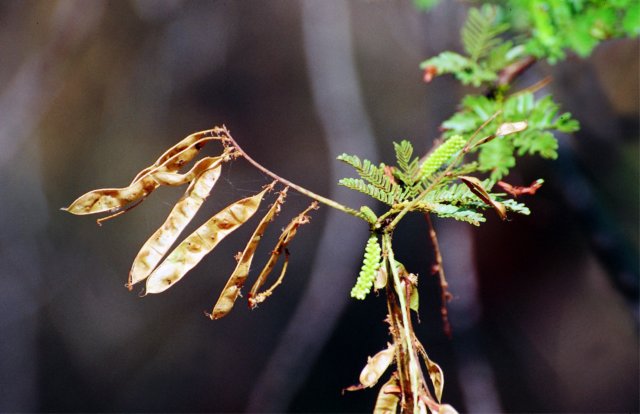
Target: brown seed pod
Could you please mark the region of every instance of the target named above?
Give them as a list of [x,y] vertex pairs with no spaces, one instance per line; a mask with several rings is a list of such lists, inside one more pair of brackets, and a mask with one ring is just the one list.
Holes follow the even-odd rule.
[[200,174],[190,185],[183,196],[176,204],[161,227],[146,241],[135,258],[129,275],[128,288],[132,290],[132,285],[145,279],[155,268],[184,229],[195,215],[218,180],[221,172],[221,164],[207,170]]
[[169,255],[149,276],[146,283],[146,293],[161,293],[183,278],[185,274],[201,261],[204,256],[214,249],[219,242],[251,218],[257,210],[265,193],[273,188],[274,182],[258,194],[236,201],[216,214],[181,242]]
[[[318,208],[318,203],[314,201],[309,207],[291,220],[291,221],[283,231],[269,259],[254,284],[248,296],[249,307],[252,309],[271,295],[277,286],[281,283],[286,272],[289,254],[288,255],[287,247],[296,234],[299,226],[309,222],[309,212]],[[285,259],[283,268],[278,279],[270,288],[258,294],[259,290],[266,281],[267,278],[274,268],[278,259],[284,251]]]
[[239,256],[237,265],[233,272],[229,278],[210,314],[204,313],[213,320],[222,318],[230,312],[248,276],[251,264],[258,246],[266,229],[269,224],[279,212],[282,204],[284,203],[288,187],[286,187],[280,194],[267,213],[262,219],[255,230],[244,250]]

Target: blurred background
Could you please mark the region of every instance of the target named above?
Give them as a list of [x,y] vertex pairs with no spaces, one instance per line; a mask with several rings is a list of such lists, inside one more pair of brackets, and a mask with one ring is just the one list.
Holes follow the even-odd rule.
[[[387,346],[384,298],[373,296],[361,303],[348,297],[357,274],[367,231],[363,223],[321,207],[292,243],[290,267],[284,283],[268,301],[252,312],[240,301],[228,317],[213,322],[202,314],[213,305],[252,229],[247,226],[229,237],[179,284],[163,294],[141,298],[124,288],[130,266],[140,246],[162,222],[183,190],[161,188],[129,214],[97,227],[93,217],[75,217],[58,210],[89,189],[124,186],[171,145],[192,132],[225,124],[242,147],[267,168],[309,189],[355,207],[371,202],[336,187],[336,179],[352,173],[334,160],[343,151],[379,161],[392,162],[392,140],[410,139],[419,153],[428,151],[442,121],[451,115],[465,90],[447,76],[424,85],[418,63],[447,48],[459,51],[458,32],[467,11],[464,2],[444,2],[428,13],[419,13],[409,0],[312,1],[28,0],[0,2],[0,412],[366,412],[372,409],[378,389],[340,395],[342,388],[356,383],[366,358]],[[464,412],[635,412],[639,411],[638,310],[639,151],[638,146],[638,41],[605,42],[588,61],[572,57],[554,66],[539,62],[517,84],[523,88],[550,74],[555,80],[546,90],[583,124],[579,134],[561,137],[560,157],[555,163],[526,157],[508,181],[523,186],[542,176],[547,182],[535,196],[525,199],[533,214],[503,223],[490,215],[481,228],[435,220],[454,299],[450,304],[453,340],[442,331],[437,277],[429,275],[433,258],[423,217],[410,218],[396,236],[398,258],[421,277],[421,322],[416,329],[431,357],[445,372],[444,400]],[[239,160],[229,166],[195,221],[195,226],[232,201],[254,192],[271,180]],[[306,198],[292,193],[254,263],[259,268],[283,225],[309,203]]]

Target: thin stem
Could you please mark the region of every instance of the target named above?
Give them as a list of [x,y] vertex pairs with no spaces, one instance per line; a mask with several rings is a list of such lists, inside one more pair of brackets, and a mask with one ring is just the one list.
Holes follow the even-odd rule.
[[307,196],[315,200],[328,206],[344,212],[353,216],[360,217],[360,213],[358,211],[343,205],[335,201],[317,194],[285,179],[272,172],[260,164],[248,155],[238,144],[232,137],[225,127],[226,138],[242,157],[244,158],[256,168],[265,174]]
[[445,274],[443,267],[443,261],[436,232],[429,213],[425,213],[424,215],[429,227],[429,234],[433,247],[436,261],[435,270],[437,270],[439,278],[441,290],[441,313],[443,324],[443,328],[446,335],[451,339],[452,335],[451,327],[448,316],[447,303],[451,300],[452,296],[448,289],[448,282],[446,281]]
[[510,85],[515,79],[523,73],[534,64],[538,61],[533,57],[529,56],[517,61],[506,67],[500,72],[496,85],[497,87],[502,86]]
[[509,96],[510,98],[526,93],[534,93],[540,90],[550,83],[553,80],[551,76],[548,76],[530,86],[513,93]]

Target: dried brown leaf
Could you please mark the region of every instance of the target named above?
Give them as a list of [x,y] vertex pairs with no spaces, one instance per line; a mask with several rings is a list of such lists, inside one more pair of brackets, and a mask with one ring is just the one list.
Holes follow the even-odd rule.
[[132,285],[145,279],[157,266],[181,233],[195,215],[220,177],[222,167],[218,161],[218,165],[203,172],[191,183],[182,197],[176,204],[161,227],[145,242],[134,260],[129,276],[127,287],[131,289]]
[[492,199],[488,193],[484,188],[480,180],[475,177],[467,176],[459,176],[463,183],[469,188],[471,192],[479,198],[486,204],[493,208],[501,219],[504,220],[506,219],[506,210],[505,206],[501,203]]
[[268,225],[279,212],[281,206],[285,200],[288,186],[281,193],[258,225],[245,248],[238,258],[238,262],[236,267],[228,280],[210,314],[206,313],[212,320],[221,318],[230,312],[248,276],[251,264],[257,248]]
[[195,266],[207,254],[216,247],[219,242],[251,218],[257,210],[265,193],[273,188],[274,182],[258,194],[243,199],[231,204],[216,214],[181,242],[169,255],[151,274],[147,279],[146,286],[146,293],[161,293],[183,278],[185,274]]
[[278,280],[268,289],[262,293],[258,293],[259,289],[262,287],[270,273],[273,271],[278,259],[287,247],[296,234],[299,226],[309,222],[309,218],[308,214],[310,211],[318,208],[318,203],[314,201],[309,207],[291,220],[291,221],[283,231],[270,257],[254,284],[248,296],[249,307],[252,309],[265,300],[281,282],[285,274],[287,261],[285,259],[285,264]]

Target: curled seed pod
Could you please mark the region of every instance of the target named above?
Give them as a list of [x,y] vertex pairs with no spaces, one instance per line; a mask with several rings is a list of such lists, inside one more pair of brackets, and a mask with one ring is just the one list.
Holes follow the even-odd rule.
[[[291,220],[282,232],[280,237],[268,260],[253,285],[248,295],[248,305],[253,310],[257,305],[265,300],[272,294],[276,287],[280,285],[286,272],[289,258],[288,246],[295,236],[299,227],[304,224],[309,223],[310,219],[308,213],[312,210],[318,209],[318,202],[314,201],[303,211]],[[260,292],[258,291],[264,284],[276,265],[278,258],[284,253],[285,256],[282,270],[278,279],[266,291]]]
[[376,273],[380,265],[381,259],[381,248],[376,235],[372,233],[366,244],[363,264],[355,286],[351,289],[351,297],[358,299],[363,300],[370,291],[376,277]]
[[462,149],[463,149],[467,142],[461,135],[454,135],[435,149],[427,158],[423,163],[420,168],[418,179],[420,181],[430,176],[446,163],[452,156]]

